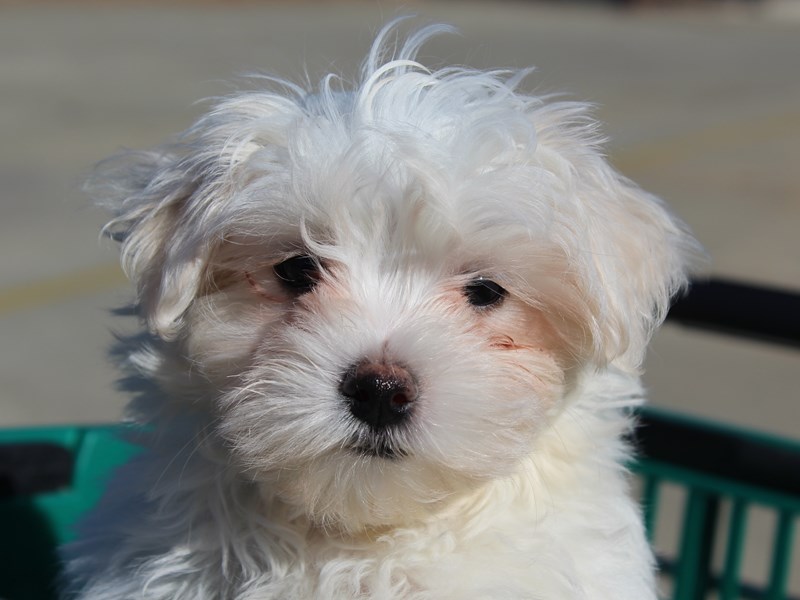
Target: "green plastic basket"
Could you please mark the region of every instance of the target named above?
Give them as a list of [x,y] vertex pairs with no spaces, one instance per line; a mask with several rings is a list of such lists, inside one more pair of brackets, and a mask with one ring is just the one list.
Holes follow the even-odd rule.
[[[667,484],[678,485],[686,491],[678,553],[660,558],[664,575],[672,580],[672,600],[762,598],[766,600],[788,600],[787,583],[792,564],[793,525],[800,514],[800,492],[792,492],[798,472],[775,473],[775,463],[787,458],[790,467],[800,461],[800,444],[651,410],[642,413],[644,425],[636,435],[645,455],[632,465],[642,482],[642,499],[646,525],[652,533],[662,512],[661,489]],[[128,459],[138,450],[118,437],[121,428],[106,426],[37,428],[0,431],[0,445],[52,444],[73,454],[72,482],[56,491],[0,498],[0,600],[48,600],[55,597],[55,583],[58,575],[57,546],[72,538],[75,521],[97,501],[110,470]],[[772,565],[769,582],[759,588],[742,581],[739,574],[744,546],[748,510],[755,504],[776,511],[778,524],[773,544]],[[736,479],[725,472],[744,472],[732,452],[747,460],[765,459],[770,464],[752,465],[755,476]],[[721,572],[714,571],[712,557],[716,539],[722,535],[726,541],[724,567]],[[730,504],[729,519],[722,523],[720,506]],[[698,456],[714,458],[715,452],[720,461],[698,461]],[[689,448],[682,458],[675,448]]]
[[[800,570],[800,557],[795,557],[794,529],[800,514],[800,443],[739,428],[695,419],[649,408],[642,415],[643,426],[638,433],[643,454],[631,467],[641,477],[642,501],[645,523],[650,539],[658,545],[655,534],[661,514],[663,490],[670,485],[683,491],[682,519],[678,537],[678,548],[672,556],[659,556],[662,570],[672,582],[671,600],[740,599],[784,600],[793,598],[789,592],[789,574]],[[769,556],[766,580],[757,583],[745,581],[742,575],[742,560],[749,542],[747,534],[748,516],[757,509],[773,516],[775,524],[771,549],[763,549]]]

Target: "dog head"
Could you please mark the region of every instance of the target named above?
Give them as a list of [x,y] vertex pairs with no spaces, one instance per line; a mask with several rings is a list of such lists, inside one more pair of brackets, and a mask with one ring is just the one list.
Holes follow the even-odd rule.
[[652,331],[663,319],[670,297],[683,285],[693,240],[659,201],[616,173],[601,155],[595,125],[583,104],[549,101],[517,91],[525,74],[449,68],[431,71],[415,61],[419,44],[444,27],[426,27],[392,51],[390,25],[379,36],[352,90],[330,75],[312,92],[279,80],[266,80],[268,90],[239,94],[220,102],[170,147],[127,155],[107,171],[103,196],[118,214],[107,228],[121,241],[123,267],[137,286],[141,314],[160,343],[158,352],[183,368],[162,376],[165,386],[179,389],[189,379],[202,390],[237,467],[316,520],[349,528],[403,521],[489,479],[509,474],[532,449],[537,434],[561,408],[574,374],[613,364],[635,372]]

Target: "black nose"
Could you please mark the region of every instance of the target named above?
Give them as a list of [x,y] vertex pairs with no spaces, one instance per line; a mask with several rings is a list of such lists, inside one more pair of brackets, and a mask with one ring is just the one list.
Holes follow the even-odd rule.
[[386,364],[368,361],[364,361],[349,368],[340,382],[340,392],[347,398],[350,411],[353,416],[377,429],[399,424],[409,416],[412,404],[417,400],[417,387],[413,377],[407,369],[395,364]]

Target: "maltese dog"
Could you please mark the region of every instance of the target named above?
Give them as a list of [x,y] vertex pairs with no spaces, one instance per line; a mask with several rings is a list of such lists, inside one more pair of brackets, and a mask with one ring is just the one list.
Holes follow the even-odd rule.
[[598,129],[586,105],[523,93],[519,89],[528,72],[426,68],[415,59],[422,42],[449,28],[431,24],[399,40],[395,21],[380,32],[353,87],[330,74],[311,90],[284,80],[264,77],[263,89],[222,99],[190,129],[167,146],[114,158],[99,169],[93,190],[115,215],[105,230],[121,244],[121,262],[137,290],[137,309],[148,331],[126,342],[125,363],[135,396],[128,411],[145,449],[115,474],[102,501],[82,525],[79,540],[66,549],[67,597],[108,600],[425,599],[648,600],[656,597],[653,561],[636,502],[629,497],[627,434],[643,395],[638,372],[648,340],[665,315],[671,297],[683,287],[697,247],[689,232],[660,202],[617,173],[603,157]]

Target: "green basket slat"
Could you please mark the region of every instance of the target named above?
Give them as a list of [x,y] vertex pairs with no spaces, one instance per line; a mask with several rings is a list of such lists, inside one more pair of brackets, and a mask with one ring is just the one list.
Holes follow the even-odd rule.
[[783,600],[786,596],[786,591],[790,569],[792,537],[794,521],[796,515],[789,511],[784,510],[780,512],[776,528],[769,587],[766,600]]
[[716,523],[719,501],[717,497],[704,491],[695,489],[690,491],[686,503],[679,560],[676,575],[675,600],[703,600],[708,584],[707,577]]
[[645,530],[647,534],[648,541],[652,543],[655,533],[655,524],[657,519],[659,504],[660,480],[654,476],[644,477],[644,483],[641,500]]
[[729,524],[725,563],[720,592],[721,600],[737,600],[739,596],[739,575],[743,553],[747,518],[747,503],[741,499],[735,499],[732,504]]

